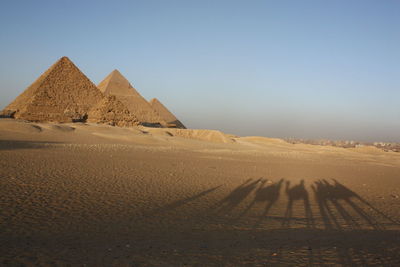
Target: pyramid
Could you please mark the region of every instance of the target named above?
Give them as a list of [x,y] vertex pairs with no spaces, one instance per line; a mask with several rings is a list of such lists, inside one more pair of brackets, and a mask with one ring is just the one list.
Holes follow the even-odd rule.
[[112,125],[112,126],[127,127],[138,125],[139,123],[138,119],[132,114],[129,111],[124,104],[117,100],[115,96],[111,95],[105,97],[90,110],[88,114],[88,122],[93,122]]
[[167,126],[170,127],[172,127],[186,129],[186,127],[176,118],[174,114],[169,111],[158,99],[154,98],[149,102],[153,109],[167,122]]
[[19,96],[2,111],[2,116],[5,116],[32,121],[76,122],[77,121],[85,121],[88,115],[88,111],[104,97],[102,93],[98,89],[67,57],[62,57],[45,72]]
[[132,114],[134,114],[141,124],[147,126],[166,126],[166,122],[162,118],[151,106],[136,90],[122,74],[118,70],[114,70],[101,82],[99,83],[98,88],[106,95],[115,95],[117,99],[123,103],[128,109]]

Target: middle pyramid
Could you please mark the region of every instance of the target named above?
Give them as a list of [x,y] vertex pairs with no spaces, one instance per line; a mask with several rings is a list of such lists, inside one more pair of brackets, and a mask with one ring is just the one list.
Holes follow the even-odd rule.
[[118,70],[114,70],[102,81],[98,84],[98,88],[106,95],[114,95],[119,101],[123,103],[132,114],[134,114],[141,124],[145,126],[161,127],[165,127],[167,124],[155,110],[151,106],[136,90],[122,74]]

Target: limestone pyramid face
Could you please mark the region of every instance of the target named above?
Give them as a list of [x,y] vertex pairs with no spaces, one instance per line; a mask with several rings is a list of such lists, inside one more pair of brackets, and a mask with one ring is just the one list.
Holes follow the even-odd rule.
[[47,121],[64,122],[85,121],[88,115],[89,110],[100,101],[104,97],[99,89],[66,57],[62,57],[11,103],[2,112],[3,116],[7,116],[32,121]]
[[185,129],[187,128],[177,119],[175,115],[168,110],[158,99],[154,98],[150,101],[150,104],[155,111],[167,122],[167,126]]
[[141,125],[156,126],[165,126],[166,122],[162,118],[151,106],[136,90],[122,74],[117,70],[112,71],[103,81],[99,83],[98,88],[106,95],[115,95],[117,100],[118,100],[124,104],[132,114],[134,114],[139,121]]
[[129,111],[124,104],[117,100],[115,96],[111,95],[105,97],[90,110],[88,116],[88,122],[92,122],[113,125],[113,126],[128,127],[138,125],[139,123],[138,119],[132,114]]

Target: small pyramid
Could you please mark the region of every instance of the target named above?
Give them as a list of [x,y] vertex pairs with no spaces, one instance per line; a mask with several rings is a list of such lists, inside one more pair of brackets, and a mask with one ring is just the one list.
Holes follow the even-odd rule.
[[167,122],[167,126],[169,127],[173,127],[177,128],[186,129],[186,127],[177,119],[175,115],[168,110],[158,99],[154,98],[149,102],[153,109]]
[[101,82],[98,84],[98,88],[106,95],[115,95],[117,99],[125,105],[132,114],[134,114],[141,124],[147,126],[165,126],[166,122],[162,118],[141,95],[137,91],[129,82],[118,70],[114,70]]
[[2,115],[31,121],[44,121],[65,122],[86,121],[89,110],[105,96],[98,89],[74,64],[68,57],[62,57],[45,72],[19,96],[2,111]]
[[111,95],[105,97],[90,110],[88,114],[88,122],[92,122],[112,125],[113,126],[126,127],[135,126],[139,124],[138,119],[132,114],[129,111],[124,104],[117,100],[115,96]]

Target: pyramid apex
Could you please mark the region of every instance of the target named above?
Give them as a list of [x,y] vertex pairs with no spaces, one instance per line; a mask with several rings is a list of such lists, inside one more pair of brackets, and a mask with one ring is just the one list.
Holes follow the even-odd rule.
[[116,69],[114,69],[111,73],[98,84],[98,88],[104,93],[109,94],[117,94],[129,95],[134,94],[133,87],[127,79]]
[[55,66],[61,64],[75,65],[67,56],[65,56],[61,57],[58,61],[55,62],[53,66]]
[[126,79],[121,73],[118,69],[114,69],[109,75],[108,77],[110,78],[114,78],[115,80],[115,78],[122,79],[126,80]]
[[64,61],[73,62],[66,56],[64,56],[60,58],[59,61]]

